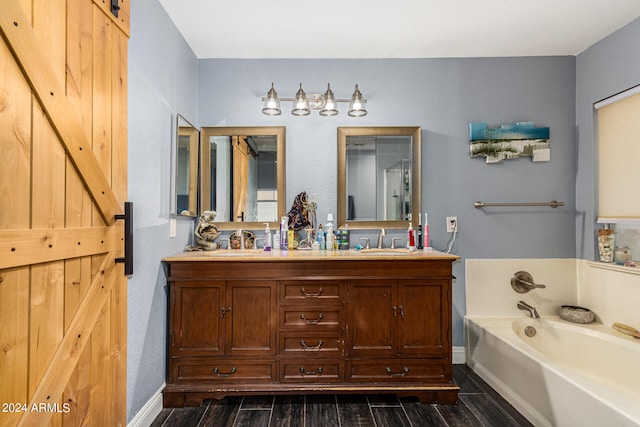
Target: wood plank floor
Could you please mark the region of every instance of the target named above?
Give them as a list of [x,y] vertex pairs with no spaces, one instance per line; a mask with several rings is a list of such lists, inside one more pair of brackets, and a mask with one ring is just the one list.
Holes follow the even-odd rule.
[[394,395],[316,395],[231,397],[218,401],[205,401],[201,407],[164,409],[153,422],[152,427],[331,427],[422,427],[426,426],[445,427],[449,426],[462,427],[484,426],[488,427],[531,426],[531,424],[488,385],[465,365],[454,365],[454,381],[461,388],[457,405],[424,405],[411,398],[399,398]]

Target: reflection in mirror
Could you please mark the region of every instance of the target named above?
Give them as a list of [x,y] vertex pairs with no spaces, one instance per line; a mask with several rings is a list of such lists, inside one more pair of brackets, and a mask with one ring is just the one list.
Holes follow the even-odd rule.
[[196,216],[198,211],[197,207],[198,199],[197,195],[198,177],[198,153],[199,133],[193,125],[181,115],[177,113],[176,136],[175,165],[175,209],[174,213],[181,216]]
[[338,132],[338,221],[341,226],[347,224],[352,228],[406,228],[413,218],[417,222],[421,204],[420,198],[421,188],[420,152],[421,146],[420,127],[339,127]]
[[202,131],[201,148],[201,211],[212,210],[217,212],[216,222],[222,224],[222,229],[233,229],[241,227],[255,229],[264,228],[263,223],[268,222],[275,226],[278,222],[279,217],[285,215],[285,127],[203,127]]

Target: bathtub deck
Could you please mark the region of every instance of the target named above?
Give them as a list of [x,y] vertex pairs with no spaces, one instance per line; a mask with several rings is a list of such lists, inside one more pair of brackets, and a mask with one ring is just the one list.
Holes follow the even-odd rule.
[[454,405],[422,405],[411,399],[399,398],[393,395],[371,395],[271,396],[228,398],[218,401],[205,401],[201,407],[187,408],[163,409],[152,425],[169,427],[188,426],[237,426],[294,426],[298,427],[325,426],[418,426],[530,426],[532,425],[468,367],[464,365],[454,365],[454,380],[460,388],[458,403]]

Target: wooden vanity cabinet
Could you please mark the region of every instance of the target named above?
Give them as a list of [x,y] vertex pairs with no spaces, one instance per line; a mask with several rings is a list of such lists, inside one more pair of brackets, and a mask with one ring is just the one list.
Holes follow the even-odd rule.
[[177,282],[170,289],[170,334],[169,358],[191,356],[274,356],[276,352],[276,281],[232,281],[208,280]]
[[362,393],[392,393],[418,396],[422,402],[456,403],[458,388],[452,381],[451,350],[451,264],[455,257],[401,260],[353,258],[335,259],[302,259],[249,257],[220,261],[197,257],[178,256],[164,260],[168,275],[168,362],[167,385],[163,393],[165,407],[199,405],[202,400],[237,394]]
[[402,355],[421,354],[448,357],[450,345],[449,332],[446,327],[450,316],[448,305],[448,281],[431,279],[415,280],[388,280],[364,280],[350,281],[348,285],[349,329],[348,351],[350,355]]

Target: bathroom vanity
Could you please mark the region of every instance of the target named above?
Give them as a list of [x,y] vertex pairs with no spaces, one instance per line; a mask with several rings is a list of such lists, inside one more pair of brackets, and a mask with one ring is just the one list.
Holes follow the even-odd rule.
[[383,250],[359,251],[240,251],[189,252],[163,259],[168,280],[168,361],[167,384],[163,392],[164,407],[198,406],[205,399],[217,399],[232,395],[346,393],[392,393],[419,397],[421,402],[452,404],[456,402],[459,388],[452,381],[452,263],[459,257],[435,252],[416,252]]

